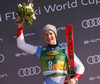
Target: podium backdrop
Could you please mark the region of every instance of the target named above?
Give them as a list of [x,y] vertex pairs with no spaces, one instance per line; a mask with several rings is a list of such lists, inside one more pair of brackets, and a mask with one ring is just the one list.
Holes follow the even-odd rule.
[[[76,55],[78,56],[84,65],[85,66],[85,70],[84,74],[80,80],[79,79],[79,84],[99,84],[100,82],[100,0],[34,0],[34,10],[37,18],[33,23],[31,26],[26,26],[24,23],[24,34],[26,42],[30,44],[38,46],[39,45],[46,45],[46,44],[42,36],[42,29],[47,23],[52,24],[56,26],[57,28],[58,35],[57,39],[60,43],[64,44],[66,43],[65,32],[65,26],[69,24],[73,25],[74,31],[74,46]],[[16,26],[15,21],[17,14],[16,12],[17,8],[17,0],[0,0],[0,84],[43,84],[43,80],[42,76],[43,76],[40,62],[39,61],[36,57],[25,52],[17,48],[16,40],[17,28],[17,24]],[[27,0],[18,0],[22,5],[22,2],[27,2]]]

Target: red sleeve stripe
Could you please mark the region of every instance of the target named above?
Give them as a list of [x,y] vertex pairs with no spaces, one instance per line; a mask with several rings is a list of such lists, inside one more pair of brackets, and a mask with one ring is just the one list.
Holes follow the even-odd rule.
[[19,28],[18,27],[17,34],[17,39],[23,32],[23,27]]
[[77,79],[79,80],[83,74],[75,74],[74,78],[75,77],[79,78]]

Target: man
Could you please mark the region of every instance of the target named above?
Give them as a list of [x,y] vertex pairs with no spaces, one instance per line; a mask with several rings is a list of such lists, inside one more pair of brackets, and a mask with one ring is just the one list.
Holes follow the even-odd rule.
[[[18,28],[17,37],[17,46],[21,49],[35,56],[39,59],[42,66],[43,73],[44,77],[44,84],[65,84],[67,82],[67,84],[74,84],[80,79],[84,72],[84,67],[83,65],[76,55],[74,55],[74,59],[76,71],[75,73],[76,73],[74,77],[67,81],[66,81],[67,70],[68,64],[67,51],[66,46],[58,43],[56,39],[57,35],[57,31],[55,26],[50,24],[48,24],[44,27],[42,32],[43,34],[43,36],[48,45],[46,46],[36,46],[25,43],[23,33],[23,25],[25,20],[24,19],[25,18],[21,18],[24,20],[21,22],[23,23],[17,24]],[[16,20],[16,22],[17,22],[20,17],[19,16]]]

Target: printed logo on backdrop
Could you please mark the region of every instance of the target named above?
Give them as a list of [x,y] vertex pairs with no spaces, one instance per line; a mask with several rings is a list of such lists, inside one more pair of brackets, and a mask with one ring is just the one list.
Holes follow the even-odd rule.
[[94,4],[99,5],[100,1],[100,0],[80,0],[82,5],[86,6],[89,5],[93,5]]
[[18,74],[20,77],[24,77],[28,76],[39,75],[41,72],[41,68],[39,66],[35,66],[33,67],[28,67],[19,69]]
[[21,53],[17,53],[16,52],[15,57],[25,56],[29,54],[27,52],[23,52]]
[[1,14],[0,13],[0,23],[2,20]]
[[[39,38],[38,32],[33,30],[26,30],[28,31],[24,31],[24,36],[26,41],[35,40]],[[17,33],[15,32],[11,33],[10,34],[10,42],[12,43],[16,43],[17,35]]]
[[84,44],[88,44],[93,43],[100,42],[100,38],[95,38],[97,39],[86,40],[85,39]]
[[96,76],[92,77],[94,76],[88,78],[90,79],[88,80],[92,81],[96,80],[100,80],[100,76]]
[[0,42],[3,42],[3,38],[0,38]]
[[[67,0],[65,3],[61,4],[55,4],[41,7],[39,7],[34,10],[36,16],[37,15],[41,15],[43,13],[48,13],[52,12],[52,13],[57,11],[61,11],[65,10],[65,11],[69,9],[76,8],[80,7],[77,5],[80,4],[83,6],[94,5],[99,5],[100,4],[100,0],[80,0],[80,3],[78,3],[78,0],[72,0],[74,1],[68,0],[70,1]],[[11,20],[15,20],[17,15],[18,15],[14,10],[13,12],[9,12],[2,14],[0,14],[0,22],[5,21],[3,20],[7,21]],[[6,16],[4,18],[1,16]],[[44,10],[44,12],[41,11]],[[5,10],[5,12],[6,12],[6,11]]]
[[64,31],[65,30],[65,26],[61,27],[59,27],[58,26],[57,31]]
[[95,18],[84,20],[83,19],[81,26],[82,24],[82,27],[86,29],[87,28],[95,27],[100,26],[100,17],[96,18]]
[[87,63],[91,65],[95,64],[99,64],[100,62],[100,53],[99,55],[89,56],[87,59]]
[[3,54],[0,54],[0,63],[4,62],[5,58]]
[[[4,20],[7,21],[11,20],[15,20],[17,15],[19,15],[15,12],[8,12],[4,14],[0,14],[0,22],[3,22]],[[4,16],[6,17],[3,17]]]
[[5,74],[0,74],[0,79],[3,78],[7,77],[9,75]]

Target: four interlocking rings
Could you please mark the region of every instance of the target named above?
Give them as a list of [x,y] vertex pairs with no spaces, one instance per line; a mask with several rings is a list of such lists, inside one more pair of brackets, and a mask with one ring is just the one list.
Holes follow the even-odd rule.
[[0,58],[2,58],[0,61],[1,64],[5,59],[4,55],[0,54]]
[[89,56],[87,59],[87,63],[91,65],[100,63],[100,55],[95,55],[93,56]]
[[21,77],[29,76],[33,75],[37,75],[41,72],[41,68],[38,66],[34,66],[36,67],[23,68],[22,68],[18,71],[18,75]]
[[83,20],[82,24],[81,24],[83,28],[95,27],[100,25],[100,17],[91,19],[85,20]]

